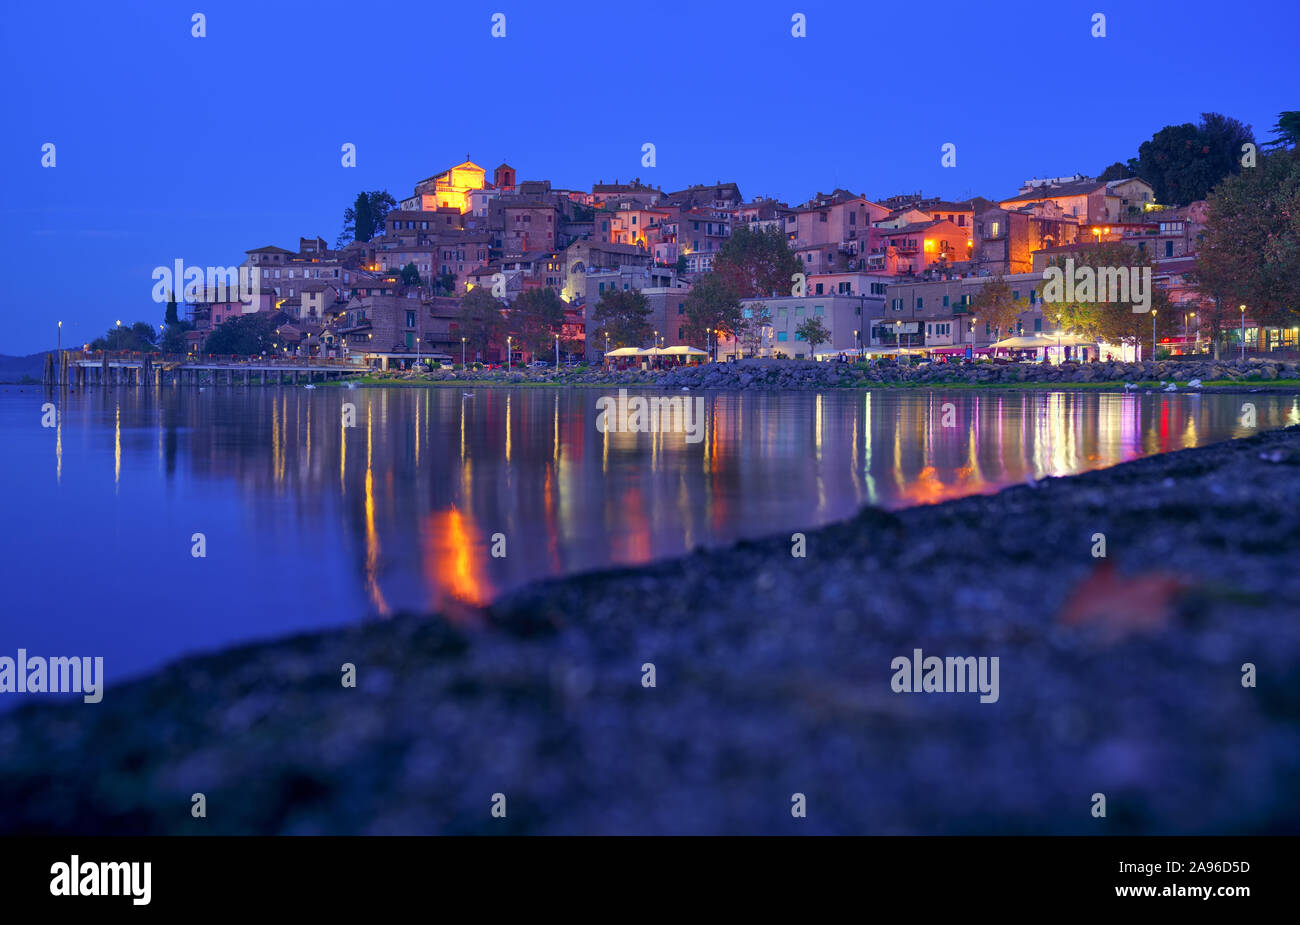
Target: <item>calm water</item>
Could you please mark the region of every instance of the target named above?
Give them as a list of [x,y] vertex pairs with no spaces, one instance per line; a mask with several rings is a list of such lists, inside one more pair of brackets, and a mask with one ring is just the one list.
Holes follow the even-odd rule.
[[[1255,402],[1260,428],[1300,423],[1300,404],[1291,396],[862,392],[707,395],[704,440],[688,445],[682,435],[600,434],[595,427],[599,390],[479,390],[469,399],[458,389],[319,389],[94,390],[61,399],[60,427],[41,427],[41,390],[9,387],[0,392],[6,485],[0,653],[103,655],[110,683],[188,652],[412,609],[434,609],[449,596],[478,603],[539,577],[674,556],[694,548],[844,519],[863,504],[899,507],[992,490],[1033,477],[1061,475],[1246,434],[1237,421],[1243,400]],[[206,535],[207,558],[190,555],[195,532]],[[355,403],[355,427],[340,426],[343,402]],[[506,535],[506,558],[488,554],[496,533]],[[944,426],[944,402],[954,403],[953,426]]]

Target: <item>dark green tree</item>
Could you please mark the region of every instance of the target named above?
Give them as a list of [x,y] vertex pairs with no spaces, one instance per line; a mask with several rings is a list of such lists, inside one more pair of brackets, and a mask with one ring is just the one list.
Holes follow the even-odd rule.
[[503,344],[507,333],[507,328],[503,304],[493,297],[487,288],[476,287],[465,294],[461,299],[459,316],[457,322],[458,330],[453,336],[465,337],[470,356],[486,356],[491,347]]
[[508,330],[520,348],[536,355],[545,355],[548,350],[554,350],[554,337],[561,332],[564,319],[565,303],[552,288],[525,290],[516,298],[507,311]]
[[336,245],[341,247],[354,241],[361,242],[368,242],[378,233],[383,230],[387,213],[396,206],[396,200],[386,191],[359,192],[353,205],[344,211],[344,227]]
[[641,292],[634,290],[611,290],[604,291],[594,309],[593,319],[597,324],[596,335],[600,349],[604,350],[604,339],[608,337],[610,348],[629,347],[641,347],[652,338],[653,326],[650,322],[650,309],[646,298]]
[[414,262],[410,262],[400,270],[400,278],[404,286],[416,286],[420,284],[421,280],[417,266]]
[[1264,323],[1288,327],[1295,326],[1300,302],[1300,275],[1295,271],[1300,264],[1300,149],[1274,151],[1260,157],[1256,166],[1224,181],[1208,199],[1209,212],[1204,237],[1197,254],[1196,279],[1203,293],[1219,297],[1224,322],[1244,303],[1251,318]]
[[116,325],[108,329],[105,335],[92,341],[90,347],[94,350],[144,352],[153,352],[157,350],[158,330],[151,323],[138,321],[129,326]]
[[1240,171],[1243,145],[1254,141],[1250,127],[1234,119],[1215,113],[1204,113],[1200,125],[1189,123],[1161,128],[1150,140],[1140,144],[1138,157],[1129,161],[1129,166],[1133,173],[1152,183],[1157,202],[1182,205],[1207,197],[1211,189],[1224,178]]
[[756,232],[742,223],[736,227],[731,235],[723,244],[714,260],[713,273],[725,281],[738,298],[745,298],[789,293],[792,285],[791,276],[801,271],[801,264],[795,254],[790,250],[784,233],[773,226]]
[[203,353],[223,355],[228,354],[251,356],[274,352],[276,324],[271,313],[259,312],[236,316],[217,326],[207,338],[203,347]]
[[1104,170],[1099,176],[1098,180],[1107,182],[1112,180],[1127,179],[1133,176],[1133,173],[1129,166],[1120,162],[1115,162]]
[[828,343],[831,339],[831,333],[825,327],[820,318],[810,316],[797,326],[795,330],[796,335],[809,343],[810,347],[810,356],[815,356],[817,346],[821,343]]
[[1285,111],[1279,114],[1278,121],[1273,128],[1275,138],[1264,144],[1266,148],[1292,148],[1300,144],[1300,111]]
[[177,306],[175,299],[175,294],[173,290],[170,294],[169,300],[166,304],[165,315],[165,324],[170,325],[176,325],[179,321]]
[[727,337],[737,337],[743,330],[744,321],[737,294],[728,281],[714,271],[700,278],[686,298],[684,308],[685,319],[684,332],[688,341],[693,345],[703,347],[710,341],[710,332],[718,332]]

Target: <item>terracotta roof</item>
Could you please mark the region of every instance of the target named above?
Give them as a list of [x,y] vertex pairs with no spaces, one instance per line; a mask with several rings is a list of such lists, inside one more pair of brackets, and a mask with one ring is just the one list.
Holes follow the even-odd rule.
[[1030,202],[1048,199],[1084,195],[1106,187],[1106,183],[1098,180],[1084,180],[1061,185],[1040,187],[1016,196],[1001,200],[1001,202]]

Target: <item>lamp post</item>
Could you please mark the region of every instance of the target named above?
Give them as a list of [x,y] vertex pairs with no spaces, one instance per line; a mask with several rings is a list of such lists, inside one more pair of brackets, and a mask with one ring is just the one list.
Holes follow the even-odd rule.
[[854,335],[855,339],[855,353],[860,360],[861,352],[861,343],[859,334],[859,330],[855,329]]
[[466,344],[467,338],[463,336],[461,337],[462,345],[462,370],[466,365]]
[[1158,311],[1154,309],[1151,311],[1152,317],[1152,361],[1154,362],[1156,358],[1156,318]]
[[1244,304],[1240,306],[1241,317],[1240,340],[1241,341],[1240,354],[1241,359],[1244,363],[1245,333],[1245,329],[1244,324],[1246,307]]
[[507,371],[511,370],[511,360],[512,362],[511,350],[512,336],[507,336]]
[[556,368],[558,372],[559,366],[559,341],[560,339],[558,333],[555,336],[555,346]]

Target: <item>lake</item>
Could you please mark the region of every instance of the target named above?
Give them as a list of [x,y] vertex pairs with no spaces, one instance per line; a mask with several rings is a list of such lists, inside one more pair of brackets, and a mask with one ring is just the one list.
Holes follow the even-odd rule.
[[[847,517],[865,504],[896,508],[929,503],[1249,434],[1239,421],[1243,401],[1255,403],[1259,429],[1300,423],[1300,404],[1290,395],[1117,394],[944,391],[706,393],[703,440],[688,444],[683,434],[602,433],[596,428],[597,400],[613,389],[480,388],[467,398],[459,388],[322,388],[92,389],[60,398],[58,426],[42,427],[42,390],[10,386],[0,391],[0,420],[9,484],[3,545],[5,595],[0,653],[103,656],[109,684],[187,653],[405,611],[435,610],[452,598],[477,605],[538,578],[677,556],[693,548],[811,527]],[[344,403],[352,403],[353,425],[342,427]],[[193,556],[199,533],[207,555]]]

